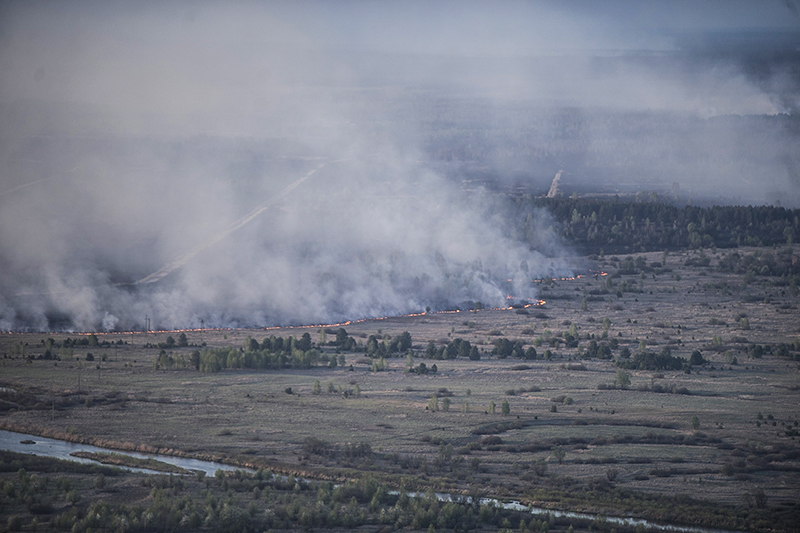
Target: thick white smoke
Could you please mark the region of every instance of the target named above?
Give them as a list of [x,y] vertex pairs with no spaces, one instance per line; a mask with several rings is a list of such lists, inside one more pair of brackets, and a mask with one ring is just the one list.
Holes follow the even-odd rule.
[[[564,270],[569,265],[550,232],[546,213],[533,213],[524,241],[512,235],[502,202],[487,193],[463,193],[459,168],[498,179],[512,172],[551,177],[563,167],[562,184],[593,183],[595,170],[631,190],[630,176],[644,176],[652,182],[679,182],[765,201],[763,190],[777,191],[784,200],[799,196],[792,128],[791,91],[774,89],[784,72],[773,73],[761,84],[731,61],[661,60],[674,41],[653,22],[667,19],[680,32],[693,25],[657,3],[651,15],[621,0],[599,9],[591,3],[509,2],[502,9],[482,3],[244,2],[115,3],[86,0],[59,3],[7,2],[0,5],[0,329],[125,329],[142,326],[147,315],[153,327],[319,322],[448,307],[470,300],[498,306],[508,294],[532,298],[530,279]],[[733,18],[767,26],[781,23],[780,14],[739,5]],[[751,114],[770,117],[759,126],[729,127],[731,116]],[[646,131],[629,127],[628,117],[647,115]],[[624,55],[639,47],[650,48],[642,57]],[[704,8],[698,8],[703,21],[717,20]],[[302,176],[310,176],[284,195]]]
[[[505,297],[534,298],[531,278],[568,271],[565,260],[548,258],[509,236],[503,206],[486,194],[464,194],[455,185],[416,162],[382,158],[378,161],[354,160],[329,163],[276,204],[219,240],[216,232],[192,234],[200,250],[184,263],[162,271],[165,276],[156,283],[130,284],[112,281],[100,262],[66,266],[76,258],[69,250],[39,259],[45,262],[43,278],[34,277],[28,294],[18,292],[6,297],[14,305],[6,307],[4,327],[103,329],[142,327],[145,315],[152,317],[152,326],[169,328],[199,325],[201,318],[208,325],[254,325],[305,323],[326,323],[345,319],[420,311],[429,305],[438,310],[476,300],[491,306],[507,305]],[[164,226],[158,241],[173,242],[184,228]],[[195,207],[213,217],[209,203]],[[25,315],[14,314],[14,309],[24,309]],[[78,226],[76,231],[93,231]]]

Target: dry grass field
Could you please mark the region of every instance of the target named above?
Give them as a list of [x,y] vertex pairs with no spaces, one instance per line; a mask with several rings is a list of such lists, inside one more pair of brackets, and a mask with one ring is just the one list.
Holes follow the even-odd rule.
[[[706,251],[710,266],[691,266],[698,253],[643,254],[647,266],[632,274],[615,275],[623,258],[597,257],[593,268],[605,273],[539,283],[543,307],[437,313],[357,322],[346,326],[347,333],[363,344],[371,334],[388,339],[408,330],[413,338],[413,364],[437,365],[437,373],[409,373],[407,357],[387,358],[388,369],[375,373],[363,353],[344,353],[345,367],[271,370],[227,370],[207,374],[194,369],[155,370],[158,345],[178,332],[97,334],[100,346],[76,346],[57,361],[40,359],[47,337],[59,343],[77,334],[1,334],[0,386],[4,388],[0,427],[124,448],[221,458],[234,463],[317,477],[356,478],[368,471],[392,485],[494,495],[547,506],[641,516],[662,516],[648,507],[647,495],[664,498],[684,496],[703,501],[720,513],[743,508],[766,509],[778,516],[798,518],[800,491],[800,366],[796,359],[800,334],[799,298],[767,276],[745,281],[743,275],[721,272],[715,265],[729,251]],[[250,337],[310,335],[318,343],[322,327],[186,331],[189,347],[170,349],[174,357],[207,346],[240,346]],[[621,370],[615,363],[624,347],[634,354],[643,347],[656,354],[669,347],[672,355],[688,359],[697,349],[707,362],[687,370],[626,370],[630,382],[623,389],[617,381]],[[442,345],[457,337],[469,341],[481,350],[481,359],[423,360],[428,341]],[[537,348],[536,360],[491,357],[492,342],[503,337]],[[602,345],[614,339],[616,346],[607,359],[584,357],[592,339]],[[561,342],[573,324],[580,342],[576,348]],[[625,502],[620,493],[645,495]],[[789,347],[789,356],[776,350],[781,343]],[[320,381],[321,392],[314,394],[314,380]],[[365,442],[370,453],[356,451]],[[504,400],[511,412],[501,414]],[[27,345],[23,357],[18,342]],[[430,397],[438,396],[436,411]]]

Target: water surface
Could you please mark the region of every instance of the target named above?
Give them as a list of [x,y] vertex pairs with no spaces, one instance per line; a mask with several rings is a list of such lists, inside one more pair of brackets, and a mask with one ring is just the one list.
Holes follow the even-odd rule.
[[[0,449],[15,452],[37,455],[89,464],[101,464],[93,460],[71,456],[70,454],[77,451],[83,451],[97,453],[104,453],[111,452],[138,458],[149,459],[154,459],[190,470],[197,470],[202,471],[209,475],[214,475],[217,470],[231,471],[237,469],[237,467],[209,461],[155,454],[148,454],[108,449],[90,445],[75,443],[5,430],[0,430]],[[129,467],[120,467],[130,471],[154,472],[150,470]],[[34,444],[24,444],[20,441],[34,441]]]

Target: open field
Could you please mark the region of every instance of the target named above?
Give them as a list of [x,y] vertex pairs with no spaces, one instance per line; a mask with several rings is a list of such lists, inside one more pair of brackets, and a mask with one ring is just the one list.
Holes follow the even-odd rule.
[[[413,365],[437,365],[436,373],[410,373],[406,355],[386,358],[387,370],[374,372],[365,353],[344,352],[345,366],[201,372],[193,368],[156,369],[154,363],[171,332],[97,334],[98,345],[62,347],[59,360],[42,358],[48,337],[56,347],[77,334],[4,334],[0,336],[2,403],[0,427],[78,440],[111,447],[221,458],[233,463],[320,478],[351,479],[370,473],[391,486],[500,496],[557,508],[639,516],[726,528],[765,529],[771,520],[782,531],[800,519],[800,431],[799,298],[769,275],[745,280],[745,275],[721,271],[716,265],[731,251],[707,251],[708,266],[698,265],[699,252],[646,253],[633,274],[617,274],[626,258],[595,257],[593,267],[604,274],[540,283],[544,307],[440,313],[364,321],[346,325],[347,333],[363,346],[370,335],[389,340],[408,330],[413,340]],[[249,338],[310,334],[314,343],[323,342],[320,326],[301,328],[185,331],[189,346],[166,350],[176,361],[201,347],[242,346]],[[706,362],[686,369],[626,369],[622,351],[661,353],[666,347],[687,361],[698,350]],[[479,347],[480,359],[423,359],[429,340],[441,347],[457,337]],[[491,356],[493,343],[503,337],[537,349],[537,359]],[[710,512],[706,516],[681,516],[676,502],[685,496]],[[609,347],[606,355],[586,355],[592,342]],[[564,340],[572,325],[578,341],[571,346]],[[336,346],[318,346],[322,355],[336,355]],[[738,254],[778,252],[739,248]],[[629,384],[620,385],[620,373],[628,374]],[[503,401],[508,401],[509,415],[501,414]],[[337,327],[324,340],[333,340]]]

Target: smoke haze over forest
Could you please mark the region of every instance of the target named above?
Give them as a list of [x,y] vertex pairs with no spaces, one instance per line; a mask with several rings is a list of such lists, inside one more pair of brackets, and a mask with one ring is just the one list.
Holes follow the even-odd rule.
[[527,213],[524,234],[511,228],[500,191],[513,186],[544,195],[559,169],[563,190],[584,193],[679,192],[695,201],[800,207],[800,15],[795,1],[613,2],[330,2],[87,2],[5,2],[0,5],[0,329],[142,329],[147,314],[156,328],[312,323],[448,308],[471,301],[500,306],[508,296],[534,298],[530,278],[569,272],[576,264],[553,232],[547,211]]

